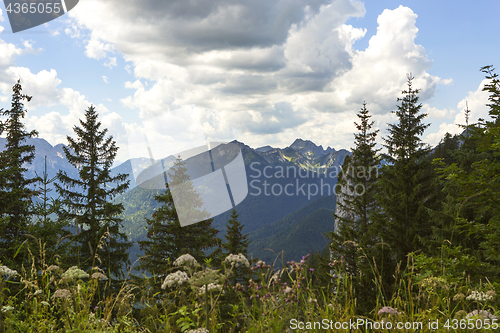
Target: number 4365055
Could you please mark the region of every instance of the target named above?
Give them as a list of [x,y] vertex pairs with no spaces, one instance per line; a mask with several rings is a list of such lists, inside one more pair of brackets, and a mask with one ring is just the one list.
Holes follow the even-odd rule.
[[30,13],[32,14],[37,13],[44,14],[48,14],[52,13],[57,14],[61,12],[61,8],[60,3],[29,3],[31,4],[25,3],[9,3],[5,10],[10,14],[12,12],[16,14],[23,13]]

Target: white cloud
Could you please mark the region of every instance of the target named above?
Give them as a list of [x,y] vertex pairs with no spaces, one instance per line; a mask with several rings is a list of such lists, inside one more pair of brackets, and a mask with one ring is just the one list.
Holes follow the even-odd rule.
[[466,97],[457,103],[457,111],[453,110],[449,110],[449,115],[455,115],[454,121],[451,123],[441,123],[437,132],[427,135],[426,140],[430,145],[437,145],[447,132],[453,135],[461,133],[464,128],[457,125],[466,125],[465,112],[467,106],[470,112],[469,117],[469,124],[477,123],[479,118],[490,120],[489,109],[487,106],[489,93],[483,90],[485,84],[489,83],[489,79],[484,79],[479,85],[476,91],[469,91]]
[[436,119],[450,119],[456,114],[456,110],[452,109],[441,109],[434,107],[430,106],[430,104],[426,103],[422,105],[422,112],[427,113],[429,118]]
[[117,61],[116,57],[110,57],[108,62],[103,64],[105,65],[103,66],[109,67],[111,69],[113,67],[117,66]]
[[465,113],[462,111],[466,109],[466,103],[470,112],[470,116],[469,123],[473,123],[477,122],[479,118],[490,120],[489,112],[489,108],[487,107],[489,94],[487,91],[483,91],[485,84],[489,83],[489,79],[484,79],[478,86],[477,90],[469,92],[465,98],[460,101],[457,105],[457,110],[461,110],[455,119],[455,124],[465,124]]
[[82,36],[81,32],[79,28],[76,24],[72,23],[74,24],[70,24],[70,27],[65,29],[64,32],[72,38],[81,38]]
[[[51,106],[57,104],[59,92],[57,87],[61,82],[61,80],[57,78],[57,73],[53,68],[49,71],[43,70],[36,74],[33,74],[28,68],[22,67],[9,67],[5,72],[10,79],[5,85],[10,92],[13,83],[20,79],[23,87],[23,91],[33,97],[30,103],[30,108],[35,108],[39,106]],[[5,89],[3,94],[6,94]]]
[[91,38],[86,47],[85,55],[90,58],[98,60],[104,58],[108,52],[112,51],[113,49],[112,45],[108,43],[104,43],[99,40],[93,33],[91,37]]
[[108,77],[103,75],[102,77],[103,81],[107,84],[109,83],[109,81]]
[[[195,105],[207,111],[203,127],[209,137],[237,135],[239,140],[254,146],[259,144],[288,145],[298,136],[325,144],[333,141],[340,147],[352,147],[353,121],[357,120],[355,115],[365,99],[380,129],[392,119],[390,113],[406,84],[405,74],[411,72],[415,77],[414,86],[421,89],[421,101],[429,100],[438,84],[449,84],[452,79],[444,79],[428,74],[432,64],[423,46],[415,43],[417,32],[417,16],[411,9],[401,6],[393,10],[385,10],[378,18],[378,29],[365,50],[356,51],[353,44],[365,36],[368,30],[345,24],[349,18],[363,16],[365,12],[363,2],[356,0],[319,1],[281,1],[259,0],[237,4],[224,0],[212,2],[194,1],[197,6],[183,2],[127,2],[111,0],[80,2],[77,8],[69,13],[71,20],[65,33],[74,38],[83,38],[86,57],[103,61],[105,66],[114,68],[122,56],[127,70],[135,76],[135,82],[125,82],[124,87],[132,90],[129,96],[120,100],[125,107],[136,109],[144,121],[186,105]],[[68,114],[37,119],[41,123],[49,119],[54,122],[54,134],[69,131],[89,105],[85,96],[68,88],[56,90],[55,73],[47,89],[58,94],[56,100],[69,109]],[[99,110],[106,122],[120,133],[126,133],[132,125],[118,125],[122,119],[102,106]],[[456,112],[450,109],[439,110],[426,103],[424,109],[435,118],[445,119],[455,116]],[[18,50],[14,45],[7,54],[6,59],[15,59]]]

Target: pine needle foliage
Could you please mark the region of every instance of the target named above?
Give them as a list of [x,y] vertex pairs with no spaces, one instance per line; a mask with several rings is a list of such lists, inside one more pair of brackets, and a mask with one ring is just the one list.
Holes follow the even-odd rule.
[[337,206],[335,216],[335,231],[329,234],[330,240],[331,262],[345,260],[345,268],[353,282],[353,287],[362,311],[371,307],[371,300],[376,299],[375,290],[372,286],[372,274],[371,263],[375,255],[376,234],[373,229],[372,215],[376,208],[375,195],[377,191],[378,174],[380,163],[378,153],[380,149],[375,149],[378,130],[371,131],[374,124],[365,103],[357,115],[361,122],[355,124],[358,131],[355,135],[355,146],[352,150],[352,154],[345,158],[338,180],[337,193]]
[[26,239],[25,235],[29,224],[31,197],[34,193],[32,185],[40,178],[26,178],[27,165],[31,164],[35,156],[35,146],[25,144],[26,140],[37,136],[38,132],[34,130],[28,132],[22,120],[27,112],[24,108],[23,100],[29,102],[32,97],[22,93],[22,87],[19,80],[13,87],[11,109],[0,109],[0,115],[7,118],[0,125],[0,134],[6,133],[6,144],[5,149],[0,155],[0,198],[1,202],[0,213],[0,260],[5,263],[12,263],[13,267],[20,267],[19,260],[14,265],[13,260],[18,249],[22,249],[22,244]]
[[72,255],[82,268],[87,270],[96,264],[103,269],[111,276],[119,277],[123,276],[122,268],[124,264],[128,263],[128,255],[127,250],[131,245],[127,240],[127,236],[120,229],[122,220],[120,216],[124,208],[122,204],[116,204],[112,201],[117,195],[125,192],[130,184],[125,173],[111,176],[110,171],[118,150],[112,136],[106,137],[108,129],[101,129],[101,124],[94,106],[90,106],[85,113],[85,119],[80,121],[80,126],[74,126],[75,138],[67,136],[68,146],[63,147],[66,159],[79,170],[79,177],[74,179],[61,170],[57,174],[59,182],[55,185],[60,196],[65,199],[60,213],[62,218],[70,219],[75,222],[76,232],[74,239],[76,243]]
[[[212,227],[212,219],[208,219],[209,215],[203,208],[203,203],[198,193],[194,190],[184,162],[179,157],[169,172],[168,177],[172,184],[166,183],[166,190],[161,194],[155,197],[156,201],[163,205],[154,212],[151,219],[147,219],[147,240],[139,241],[140,248],[145,251],[145,255],[142,259],[139,268],[153,274],[165,274],[175,259],[184,254],[190,254],[200,263],[206,258],[206,252],[218,244],[217,234],[218,230]],[[192,203],[189,210],[183,213],[196,219],[207,218],[200,222],[182,227],[174,203],[174,198],[170,187],[182,183],[184,188],[179,199]]]
[[403,97],[398,99],[399,104],[396,111],[392,111],[397,117],[399,121],[395,124],[388,124],[389,137],[383,138],[387,152],[381,156],[389,163],[383,166],[379,181],[380,188],[377,197],[380,211],[376,216],[376,227],[381,240],[385,241],[390,247],[392,251],[392,257],[388,271],[394,271],[399,263],[403,272],[407,262],[408,253],[423,250],[425,240],[432,236],[432,227],[429,216],[428,209],[435,209],[436,203],[435,175],[430,161],[427,157],[430,153],[430,147],[422,141],[421,137],[429,124],[422,123],[427,114],[420,111],[422,106],[418,96],[419,90],[413,88],[413,77],[409,74],[407,84],[407,89],[402,92]]

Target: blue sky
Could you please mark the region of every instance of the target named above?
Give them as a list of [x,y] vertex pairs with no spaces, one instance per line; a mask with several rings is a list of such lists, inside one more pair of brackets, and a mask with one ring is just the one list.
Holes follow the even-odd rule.
[[[94,104],[102,120],[121,148],[117,159],[122,162],[132,156],[146,156],[145,152],[131,148],[130,137],[153,123],[161,134],[147,138],[154,142],[188,141],[202,133],[208,141],[237,139],[255,148],[264,145],[286,147],[298,137],[338,149],[352,147],[356,113],[365,100],[381,133],[379,140],[386,135],[386,124],[396,122],[392,114],[410,71],[415,77],[414,86],[421,89],[421,102],[431,125],[423,136],[424,142],[435,145],[447,132],[458,133],[457,123],[463,123],[463,109],[467,100],[474,122],[479,117],[487,118],[487,95],[481,91],[484,77],[478,70],[482,65],[499,65],[497,33],[500,25],[495,16],[500,7],[497,1],[416,1],[296,0],[236,2],[221,0],[208,2],[159,1],[80,0],[79,4],[67,14],[42,26],[13,34],[3,4],[0,0],[0,108],[9,107],[13,84],[20,78],[25,92],[34,98],[27,105],[27,126],[52,144],[63,143],[90,104]],[[196,126],[188,126],[189,121],[198,122]]]

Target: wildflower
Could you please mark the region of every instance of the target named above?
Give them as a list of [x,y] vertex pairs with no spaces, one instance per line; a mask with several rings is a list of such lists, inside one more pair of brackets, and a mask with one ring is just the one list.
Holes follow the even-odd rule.
[[249,268],[250,264],[246,257],[240,253],[237,255],[233,254],[229,254],[225,259],[224,262],[227,262],[231,264],[231,267],[237,266],[244,265]]
[[18,272],[9,268],[6,266],[2,265],[1,267],[0,265],[0,276],[6,276],[10,278],[11,277],[18,275]]
[[310,271],[313,272],[314,270],[314,268],[310,268]]
[[11,306],[10,306],[6,305],[8,306],[3,306],[1,310],[3,313],[7,313],[6,312],[14,310],[15,309]]
[[108,280],[107,276],[104,274],[100,272],[96,272],[91,275],[92,280],[93,279],[104,280]]
[[496,319],[498,318],[485,310],[474,310],[466,315],[466,319],[473,318],[494,319]]
[[455,295],[454,294],[453,300],[457,301],[458,300],[462,300],[466,297],[465,296],[463,293],[459,293]]
[[173,265],[178,266],[194,266],[198,265],[198,263],[194,257],[189,254],[184,254],[179,257],[174,261]]
[[63,279],[67,280],[71,280],[84,278],[88,278],[89,276],[89,274],[80,269],[76,266],[71,266],[66,272],[62,274]]
[[483,292],[472,291],[470,295],[468,296],[467,296],[466,300],[479,301],[488,301],[493,299],[493,296],[488,295]]
[[441,277],[432,277],[432,276],[422,280],[420,283],[423,288],[430,290],[434,290],[440,287],[446,288],[447,290],[448,286],[445,279]]
[[200,329],[192,330],[187,331],[187,333],[209,333],[208,329],[207,331],[206,328],[198,328]]
[[71,295],[69,290],[65,289],[57,289],[52,296],[52,299],[59,298],[71,298]]
[[294,290],[292,288],[288,287],[287,286],[284,290],[284,293],[287,294],[292,292]]
[[222,286],[218,284],[211,283],[206,286],[204,286],[200,287],[199,292],[200,295],[205,294],[205,290],[207,289],[210,293],[210,291],[214,291],[221,290],[222,288]]
[[200,271],[195,273],[189,281],[191,285],[195,290],[199,289],[199,288],[211,283],[213,284],[217,283],[221,283],[223,280],[223,278],[220,273],[216,270],[211,269],[209,268],[204,269],[206,270]]
[[493,297],[496,295],[496,292],[492,290],[490,290],[486,292],[486,295]]
[[190,281],[188,276],[185,272],[181,271],[177,271],[177,272],[169,274],[165,279],[161,287],[162,289],[166,289],[167,286],[170,287],[175,284],[181,285],[182,283]]
[[399,315],[399,313],[397,309],[387,306],[385,306],[378,311],[378,315],[380,316],[385,313],[389,314],[390,315]]
[[55,265],[50,265],[46,270],[50,272],[51,271],[59,270],[60,268],[59,266]]

